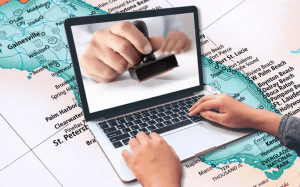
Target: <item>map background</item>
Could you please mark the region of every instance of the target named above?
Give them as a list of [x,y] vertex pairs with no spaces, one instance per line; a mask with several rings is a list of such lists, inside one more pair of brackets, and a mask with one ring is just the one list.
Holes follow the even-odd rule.
[[[34,186],[38,186],[45,183],[50,185],[58,181],[60,182],[55,184],[82,185],[92,186],[96,184],[112,184],[111,179],[119,180],[116,175],[100,150],[97,144],[93,144],[90,146],[86,146],[85,140],[93,139],[89,133],[85,133],[78,137],[73,139],[66,144],[63,144],[57,147],[53,146],[53,140],[62,137],[63,131],[58,132],[41,144],[41,146],[35,147],[41,142],[43,138],[51,134],[46,128],[48,125],[50,131],[55,132],[52,126],[56,121],[50,125],[44,122],[44,117],[59,109],[64,108],[74,102],[72,92],[56,101],[63,105],[52,104],[49,94],[58,91],[52,88],[56,79],[58,84],[61,78],[53,78],[50,73],[44,71],[31,79],[27,79],[28,72],[16,70],[0,69],[1,79],[5,80],[0,83],[1,90],[7,90],[8,86],[7,81],[11,84],[11,92],[6,92],[0,100],[1,108],[1,113],[5,118],[16,130],[22,138],[27,136],[24,140],[29,146],[28,150],[22,158],[1,172],[0,179],[4,186],[14,183],[20,187],[25,181]],[[18,144],[18,137],[15,135],[7,136],[6,131],[3,135],[5,144],[1,146],[5,148],[9,147],[14,152],[17,148],[22,152],[22,145]],[[290,59],[297,58],[289,53],[284,53],[283,57]],[[285,176],[287,181],[296,182],[292,176]],[[295,165],[289,169],[284,171],[299,171]],[[25,176],[12,180],[12,176],[17,174]],[[5,69],[6,61],[1,60],[1,67]],[[30,87],[30,82],[34,80],[38,82]],[[101,178],[91,177],[96,174],[101,174]],[[48,100],[51,107],[44,107]],[[53,183],[53,176],[58,176],[55,181]],[[182,183],[186,184],[187,179],[185,177]],[[72,114],[79,112],[79,107]],[[71,117],[70,113],[63,118]],[[116,181],[119,185],[123,185],[120,181]],[[22,70],[21,66],[14,66]],[[37,80],[38,76],[45,76]],[[62,164],[69,167],[60,167]],[[208,182],[212,183],[211,179],[208,178]],[[19,97],[21,92],[24,97]],[[46,78],[51,82],[47,83]],[[237,44],[237,48],[242,47]],[[16,158],[21,155],[16,154]],[[139,185],[137,183],[129,185]],[[267,56],[265,61],[269,60]],[[1,125],[6,123],[2,121]],[[40,159],[40,163],[36,158]],[[30,167],[28,163],[32,163]],[[35,180],[38,178],[42,180]],[[90,180],[83,180],[88,178]]]

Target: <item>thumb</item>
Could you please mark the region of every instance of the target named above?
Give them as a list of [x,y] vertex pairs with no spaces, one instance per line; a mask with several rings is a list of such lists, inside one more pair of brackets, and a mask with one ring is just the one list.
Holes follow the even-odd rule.
[[200,115],[205,118],[212,121],[219,123],[221,122],[222,114],[211,111],[203,111],[199,113],[201,114]]
[[150,38],[150,42],[152,46],[153,52],[157,51],[158,50],[163,46],[164,42],[165,41],[163,37],[159,36],[155,36]]
[[132,155],[129,151],[125,150],[122,150],[122,156],[126,162],[128,166],[130,165],[131,161]]

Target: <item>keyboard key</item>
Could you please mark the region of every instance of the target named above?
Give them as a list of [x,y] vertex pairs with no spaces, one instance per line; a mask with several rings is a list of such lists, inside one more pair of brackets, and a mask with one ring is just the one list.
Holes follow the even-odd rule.
[[157,111],[160,113],[167,111],[164,109],[158,109]]
[[160,123],[156,124],[157,129],[158,128],[161,128],[165,126],[163,123]]
[[135,116],[136,115],[140,115],[142,113],[140,112],[136,112],[132,114]]
[[127,127],[124,125],[117,125],[116,128],[119,129],[123,129]]
[[151,119],[157,119],[159,117],[157,115],[153,115],[148,117]]
[[182,106],[186,106],[186,104],[184,103],[179,103],[179,106],[184,107]]
[[144,132],[147,134],[147,132],[150,132],[145,128],[141,128],[143,129],[139,129],[139,132],[143,131]]
[[180,116],[179,118],[180,120],[184,120],[189,119],[185,116]]
[[156,111],[151,111],[150,114],[153,115],[157,114],[159,113],[155,110]]
[[136,125],[129,127],[133,130],[136,130],[140,128],[138,125]]
[[108,139],[112,142],[114,142],[127,138],[129,138],[131,136],[127,133],[124,134],[110,138]]
[[181,100],[177,102],[180,104],[186,102],[184,101],[186,100]]
[[134,115],[135,120],[136,119],[140,119],[144,117],[143,116],[139,114],[140,115]]
[[185,120],[180,122],[179,122],[172,125],[167,126],[151,131],[153,132],[157,132],[155,133],[161,134],[175,129],[188,125],[194,123],[190,120]]
[[166,115],[170,115],[174,113],[171,111],[166,111],[165,113]]
[[111,127],[115,126],[120,125],[116,122],[109,122],[110,126],[113,126]]
[[177,105],[172,105],[173,108],[179,108],[180,106],[176,104]]
[[131,131],[131,129],[129,128],[124,128],[126,129],[122,129],[123,133],[126,133]]
[[99,122],[98,125],[109,124],[105,121],[103,122]]
[[147,129],[150,131],[157,129],[153,124],[152,126],[148,126]]
[[137,124],[144,123],[140,120],[136,120],[132,122],[135,124]]
[[176,118],[180,116],[177,114],[172,114],[171,116],[172,118]]
[[153,108],[149,109],[150,113],[153,111],[156,111],[156,108]]
[[188,108],[184,107],[183,107],[178,108],[182,111],[188,111]]
[[166,125],[171,125],[173,123],[170,121],[164,121],[163,124]]
[[186,112],[182,112],[184,111],[176,113],[180,116],[182,116],[186,115]]
[[145,113],[143,113],[142,116],[145,117],[152,115],[151,114],[147,112]]
[[109,138],[120,135],[123,133],[119,130],[106,134],[108,138]]
[[172,119],[170,116],[166,116],[162,118],[165,120],[169,120]]
[[103,132],[106,133],[106,134],[117,130],[115,127],[113,127],[109,128],[103,129]]
[[167,115],[164,113],[160,113],[156,115],[159,117],[163,117]]
[[172,107],[165,107],[164,109],[167,111],[169,111],[173,109]]
[[128,122],[124,124],[126,127],[130,127],[134,125],[132,122]]
[[111,127],[107,124],[101,124],[103,125],[99,125],[101,129],[105,129]]
[[136,120],[135,119],[132,115],[131,117],[128,117],[125,119],[129,122]]
[[175,113],[182,111],[178,109],[173,109],[172,112]]
[[124,145],[128,145],[130,139],[128,138],[123,140],[122,141]]
[[148,126],[148,124],[146,123],[142,123],[138,125],[143,128]]
[[123,145],[119,140],[118,142],[114,142],[113,145],[116,149],[117,148],[124,146]]
[[194,103],[190,101],[187,101],[186,104],[188,105],[192,105]]
[[154,120],[157,122],[163,122],[165,120],[163,118],[159,118]]
[[135,130],[135,131],[130,132],[130,133],[132,137],[136,137],[136,134],[139,132]]
[[144,122],[146,122],[152,120],[148,117],[140,119]]
[[180,121],[178,118],[175,118],[171,120],[173,123],[176,123]]
[[122,119],[121,120],[117,120],[118,123],[121,124],[126,123],[126,120]]
[[149,121],[148,120],[147,124],[152,125],[156,124],[157,123],[153,120]]
[[193,122],[197,122],[202,120],[202,117],[195,116],[191,117],[189,116],[187,117],[193,121]]
[[116,122],[116,119],[111,119],[106,122]]
[[186,106],[189,110],[192,106],[193,105],[186,105]]

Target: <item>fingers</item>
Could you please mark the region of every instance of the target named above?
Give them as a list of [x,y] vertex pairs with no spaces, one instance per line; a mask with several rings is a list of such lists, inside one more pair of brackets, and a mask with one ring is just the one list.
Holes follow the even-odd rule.
[[163,138],[161,136],[154,132],[153,132],[149,134],[149,137],[153,140],[160,140]]
[[101,83],[107,83],[115,81],[118,77],[119,76],[118,73],[115,77],[111,78],[102,78],[96,75],[90,75],[90,76],[93,80],[98,82]]
[[160,49],[163,45],[165,41],[163,37],[159,36],[154,36],[156,37],[151,37],[150,40],[151,46],[152,44],[153,52],[154,52]]
[[148,54],[153,51],[150,43],[148,39],[144,36],[144,34],[137,29],[137,27],[132,24],[133,23],[123,21],[111,26],[110,29],[112,33],[122,37],[129,41],[137,50],[144,54]]
[[[119,55],[124,59],[121,61],[125,61],[131,64],[131,65],[135,65],[139,62],[139,58],[140,56],[138,52],[133,45],[129,41],[122,37],[117,35],[106,33],[101,33],[98,38],[96,34],[95,40],[97,40],[98,46],[105,44],[106,47],[112,49],[110,50],[116,54],[119,53]],[[105,50],[101,49],[103,50],[99,53],[103,56],[107,56],[105,57],[108,58],[109,54],[105,54],[109,51],[107,50]],[[111,64],[112,61],[105,61],[103,61],[108,63],[106,64]],[[103,48],[105,49],[105,47],[101,47]]]
[[126,162],[128,164],[126,165],[131,165],[131,160],[133,155],[128,151],[126,150],[122,150],[122,156]]
[[140,131],[142,132],[139,132],[136,136],[136,137],[140,143],[142,145],[143,145],[147,144],[150,140],[150,138],[145,134],[147,133]]
[[219,123],[221,123],[223,118],[223,114],[221,114],[211,111],[203,111],[199,113],[201,114],[200,115],[205,118],[212,121]]
[[140,143],[136,138],[131,138],[133,139],[130,139],[129,144],[131,149],[135,154],[135,152],[141,144]]
[[175,44],[170,50],[172,55],[173,54],[180,53],[183,47],[185,46],[186,42],[181,40],[176,43]]
[[120,74],[127,70],[128,63],[126,59],[123,58],[120,54],[113,51],[112,49],[108,48],[103,48],[101,51],[101,53],[98,53],[99,59],[100,59],[113,69],[119,74]]
[[96,56],[83,55],[80,61],[80,64],[83,69],[87,72],[88,72],[89,77],[91,75],[96,75],[101,78],[105,79],[110,80],[116,77],[118,74],[114,69],[104,63],[100,60],[95,57]]
[[167,37],[165,42],[163,46],[161,47],[160,52],[163,55],[170,54],[170,53],[174,54],[187,51],[190,47],[191,43],[190,39],[183,33],[178,31],[172,31]]
[[220,105],[218,101],[216,100],[210,100],[208,101],[207,101],[199,105],[193,110],[190,112],[189,116],[193,116],[203,111],[207,111],[210,110],[215,109],[219,110]]
[[215,96],[217,95],[207,95],[209,96],[205,96],[198,100],[189,110],[191,112],[198,106],[202,103],[206,101],[211,100],[217,97]]

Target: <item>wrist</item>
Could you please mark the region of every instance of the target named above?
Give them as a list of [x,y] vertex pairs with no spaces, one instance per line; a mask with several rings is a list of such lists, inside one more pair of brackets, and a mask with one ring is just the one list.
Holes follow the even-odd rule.
[[254,116],[253,126],[252,128],[266,132],[275,136],[278,137],[278,129],[282,116],[282,115],[268,111],[268,110],[255,109]]

